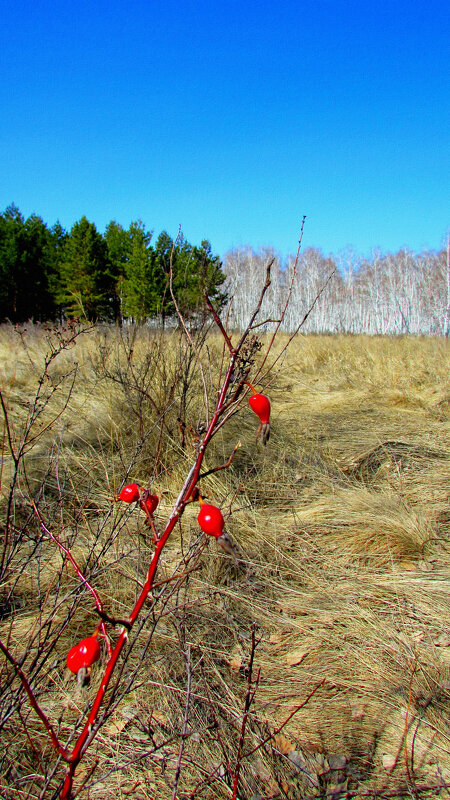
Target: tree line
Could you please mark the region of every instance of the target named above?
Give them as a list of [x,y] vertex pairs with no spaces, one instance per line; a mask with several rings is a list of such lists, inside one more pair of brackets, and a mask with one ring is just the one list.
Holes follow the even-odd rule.
[[229,298],[228,324],[231,328],[244,329],[265,280],[267,261],[273,260],[271,286],[266,294],[260,318],[275,319],[279,317],[290,291],[291,301],[282,327],[288,331],[296,330],[307,314],[302,330],[306,332],[450,335],[450,242],[441,250],[415,253],[405,248],[393,254],[376,251],[366,258],[350,248],[336,255],[325,256],[319,248],[310,247],[303,250],[295,271],[293,255],[283,261],[270,247],[256,252],[251,247],[240,247],[227,253],[222,262],[205,239],[198,248],[181,236],[174,241],[165,230],[156,239],[141,221],[132,222],[127,230],[112,220],[103,235],[84,215],[67,233],[58,222],[50,228],[38,214],[25,219],[17,207],[11,204],[0,217],[0,322],[62,320],[71,316],[92,320],[145,322],[157,318],[163,322],[175,314],[174,298],[184,316],[194,315],[204,308],[204,292],[220,306]]
[[59,320],[69,317],[120,322],[125,319],[141,322],[157,317],[164,320],[175,313],[174,299],[181,312],[188,316],[202,309],[205,291],[219,306],[227,295],[220,289],[225,280],[219,256],[213,254],[209,241],[202,241],[200,246],[193,246],[181,235],[174,241],[165,230],[155,239],[141,221],[132,222],[127,230],[115,221],[111,221],[103,234],[84,216],[67,231],[57,222],[51,228],[36,213],[25,219],[16,205],[11,205],[0,216],[0,321],[14,322]]
[[[276,319],[280,316],[290,291],[291,299],[283,324],[284,330],[292,332],[304,321],[302,331],[310,333],[365,333],[373,335],[423,334],[450,336],[450,244],[449,239],[441,250],[416,253],[404,248],[395,253],[372,252],[371,257],[365,257],[350,248],[336,255],[325,256],[319,248],[309,247],[302,252],[295,270],[293,255],[283,262],[269,247],[256,252],[251,247],[242,247],[231,251],[224,257],[224,270],[227,276],[227,290],[232,301],[228,317],[230,325],[238,329],[244,327],[264,282],[268,260],[274,259],[271,285],[265,297],[260,319]],[[267,327],[273,327],[274,323],[268,322]]]

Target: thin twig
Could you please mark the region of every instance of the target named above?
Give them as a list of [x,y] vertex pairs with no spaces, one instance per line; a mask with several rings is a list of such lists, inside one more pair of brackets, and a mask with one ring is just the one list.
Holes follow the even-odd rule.
[[192,671],[190,657],[190,646],[187,646],[186,651],[186,672],[187,676],[185,710],[183,724],[181,734],[181,739],[173,787],[171,800],[176,800],[178,785],[181,773],[181,769],[187,731],[189,715],[189,710],[191,691]]
[[260,293],[260,295],[254,311],[247,326],[242,335],[236,350],[240,351],[246,339],[261,308],[264,297],[271,284],[271,268],[276,258],[272,258],[266,269],[266,277],[265,282]]
[[203,479],[208,476],[217,472],[228,468],[231,464],[237,451],[241,446],[241,442],[239,441],[234,448],[232,452],[227,461],[222,464],[211,469],[199,475],[199,480]]
[[[66,547],[60,541],[50,530],[44,523],[41,513],[33,499],[31,501],[33,509],[38,519],[41,529],[45,532],[64,554],[68,558],[81,582],[87,589],[93,595],[98,612],[101,618],[105,614],[101,600],[97,591],[85,577],[70,550]],[[110,641],[103,620],[101,624],[102,633],[106,643],[109,656],[112,653]]]
[[[275,365],[282,357],[295,337],[303,326],[323,293],[337,270],[333,269],[316,295],[308,309],[305,313],[301,321],[295,329],[290,335],[286,343],[278,355],[266,371],[261,377],[260,380],[264,380],[273,369]],[[261,373],[273,343],[272,340],[268,349],[258,369],[254,379],[256,379]]]
[[[292,269],[292,273],[285,303],[275,329],[273,332],[263,360],[257,371],[255,378],[260,374],[270,352],[281,325],[284,319],[291,299],[295,277],[297,271],[301,247],[306,216],[303,216],[301,226],[300,233],[296,255]],[[306,317],[305,318],[301,324],[304,324]]]
[[219,316],[214,308],[210,299],[205,292],[204,296],[206,304],[213,317],[215,321],[217,326],[221,332],[223,337],[230,352],[233,352],[233,346],[230,338]]
[[[200,356],[191,336],[177,302],[173,289],[173,259],[176,242],[175,240],[172,247],[170,258],[169,283],[170,293],[180,322],[188,340],[195,354],[201,377],[204,391],[205,409],[206,417],[209,421],[209,403],[207,387],[202,363],[201,362]],[[181,228],[178,233],[177,240],[181,235]]]
[[324,685],[326,680],[325,678],[315,686],[302,703],[297,706],[293,710],[280,726],[273,731],[261,742],[253,748],[245,753],[244,757],[247,758],[261,748],[277,735],[281,731],[297,712],[306,706],[309,701],[318,690],[320,688]]
[[236,800],[238,788],[240,772],[242,761],[242,753],[245,737],[246,727],[250,709],[252,704],[259,684],[260,670],[258,669],[254,688],[252,688],[253,684],[253,678],[252,676],[255,652],[257,644],[256,639],[256,624],[253,622],[252,627],[250,657],[248,667],[247,690],[244,705],[244,712],[242,720],[240,737],[236,759],[236,764],[234,772],[234,776],[232,800]]
[[47,717],[39,705],[28,681],[20,666],[0,639],[0,648],[9,662],[11,663],[22,683],[24,689],[27,694],[31,706],[45,727],[49,735],[54,748],[65,761],[69,760],[68,754],[61,744],[52,726]]

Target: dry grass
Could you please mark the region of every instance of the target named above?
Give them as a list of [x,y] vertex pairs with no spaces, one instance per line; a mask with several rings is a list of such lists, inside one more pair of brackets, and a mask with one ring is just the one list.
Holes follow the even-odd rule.
[[[247,753],[275,731],[321,682],[325,682],[269,743],[243,760],[241,798],[448,797],[450,781],[450,730],[447,722],[450,685],[448,342],[429,339],[307,336],[296,340],[279,363],[271,388],[273,431],[267,448],[255,443],[254,416],[244,407],[212,443],[207,469],[225,460],[239,439],[242,445],[229,469],[205,479],[203,489],[229,514],[227,529],[239,549],[238,561],[220,552],[212,541],[199,554],[197,568],[177,593],[164,592],[158,626],[147,651],[154,617],[148,615],[123,673],[139,672],[102,728],[77,775],[85,798],[171,798],[186,700],[186,668],[192,672],[189,718],[178,797],[187,800],[206,773],[217,773],[226,753],[233,765],[241,724],[252,621],[261,639],[254,658],[262,674],[248,726]],[[62,733],[69,734],[100,678],[93,673],[91,688],[77,691],[63,661],[70,645],[94,627],[91,596],[77,593],[77,579],[50,541],[39,541],[27,504],[30,490],[38,491],[50,523],[88,571],[111,615],[128,614],[151,554],[151,542],[138,511],[111,502],[126,476],[144,484],[152,474],[161,500],[157,516],[163,523],[178,493],[193,452],[193,432],[182,449],[178,424],[180,392],[165,410],[167,425],[162,442],[156,404],[162,407],[177,363],[178,337],[167,334],[162,351],[155,335],[141,333],[133,348],[137,369],[153,351],[152,364],[138,374],[152,401],[110,377],[124,356],[114,332],[90,331],[60,357],[54,369],[61,378],[78,363],[77,381],[66,410],[47,431],[44,427],[63,407],[68,395],[63,382],[39,422],[43,432],[27,453],[27,482],[18,485],[16,514],[29,532],[17,552],[2,592],[9,598],[0,629],[18,659],[29,647],[28,666],[39,647],[39,633],[52,608],[51,630],[61,628],[39,682],[40,702]],[[3,758],[0,781],[5,797],[41,797],[39,777],[53,758],[44,730],[23,704],[20,712],[28,727],[29,739],[16,715],[8,719],[2,732],[10,755]],[[19,336],[6,327],[0,330],[1,382],[14,431],[19,432],[35,387],[46,344],[46,333],[29,330],[25,349]],[[187,508],[177,539],[167,549],[160,578],[177,568],[181,551],[199,545],[195,508]],[[201,416],[201,382],[192,376],[185,409],[193,429]],[[232,797],[223,779],[194,795],[205,799]],[[12,463],[3,444],[2,491],[7,498]],[[211,336],[209,369],[214,377],[220,344]],[[65,609],[72,604],[75,612],[64,627]],[[154,452],[161,445],[160,462],[155,467]]]

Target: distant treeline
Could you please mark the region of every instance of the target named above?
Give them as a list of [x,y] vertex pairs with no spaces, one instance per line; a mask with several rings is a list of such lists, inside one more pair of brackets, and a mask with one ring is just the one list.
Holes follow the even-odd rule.
[[[270,286],[258,319],[275,320],[280,317],[289,294],[290,301],[283,323],[283,330],[293,331],[302,323],[303,332],[345,332],[349,333],[450,335],[450,269],[448,244],[443,250],[418,253],[403,249],[393,254],[374,251],[369,259],[349,248],[337,255],[325,256],[320,249],[310,247],[303,250],[295,271],[293,256],[283,262],[270,247],[256,252],[249,247],[236,248],[225,255],[223,265],[206,240],[198,247],[190,245],[181,235],[174,241],[164,230],[156,239],[141,221],[132,222],[127,230],[113,220],[103,234],[83,216],[67,233],[58,222],[50,228],[37,214],[26,219],[13,204],[0,217],[0,322],[44,321],[78,317],[90,320],[145,322],[157,318],[163,321],[175,314],[173,295],[180,311],[188,318],[204,308],[204,292],[219,306],[228,298],[232,302],[226,316],[229,327],[244,329],[260,294],[269,260],[273,260]],[[171,293],[169,282],[170,269],[172,273]]]
[[[224,260],[224,270],[227,276],[227,291],[233,300],[228,317],[229,324],[238,329],[245,326],[263,285],[268,261],[273,258],[271,285],[265,297],[259,319],[276,319],[280,317],[289,294],[290,298],[282,329],[292,332],[301,324],[303,332],[321,333],[414,334],[450,336],[450,249],[448,243],[442,250],[417,253],[404,249],[392,254],[374,251],[369,259],[349,248],[335,256],[325,256],[320,249],[309,247],[302,252],[295,271],[293,256],[282,263],[275,253],[268,249],[256,252],[247,246],[228,252]],[[273,322],[267,325],[273,328]]]
[[154,243],[152,234],[141,221],[132,222],[127,230],[112,220],[103,235],[84,215],[67,233],[58,222],[50,227],[35,213],[26,219],[15,205],[10,205],[0,217],[0,320],[13,322],[58,320],[69,317],[120,322],[125,318],[140,322],[156,317],[163,318],[174,315],[175,309],[169,282],[169,274],[172,269],[172,291],[180,311],[188,316],[202,308],[205,290],[211,299],[220,304],[225,297],[221,287],[225,279],[219,257],[212,253],[210,243],[204,240],[199,247],[190,245],[181,235],[175,242],[166,232],[161,232]]

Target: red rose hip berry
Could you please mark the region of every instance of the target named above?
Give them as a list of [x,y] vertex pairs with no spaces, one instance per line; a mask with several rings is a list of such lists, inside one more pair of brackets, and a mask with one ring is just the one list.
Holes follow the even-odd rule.
[[82,640],[68,652],[66,662],[68,667],[75,675],[83,667],[89,667],[99,659],[101,652],[99,643],[96,636],[92,636]]
[[148,516],[152,516],[157,507],[159,503],[159,496],[149,494],[147,498],[140,501],[141,508],[145,511]]
[[138,485],[134,483],[124,486],[119,495],[119,500],[128,503],[135,502],[139,500],[140,496],[140,490]]
[[254,412],[259,418],[262,424],[268,424],[270,419],[270,413],[271,407],[269,399],[265,395],[257,393],[253,395],[249,398],[249,404],[251,408]]
[[253,386],[247,382],[247,384],[254,393],[249,399],[249,404],[254,413],[260,418],[260,425],[257,434],[257,439],[261,434],[263,444],[266,444],[270,435],[270,418],[271,406],[269,398],[263,394],[257,393]]
[[225,523],[223,516],[219,508],[210,504],[203,503],[197,518],[199,524],[202,531],[208,535],[218,538],[222,535]]

